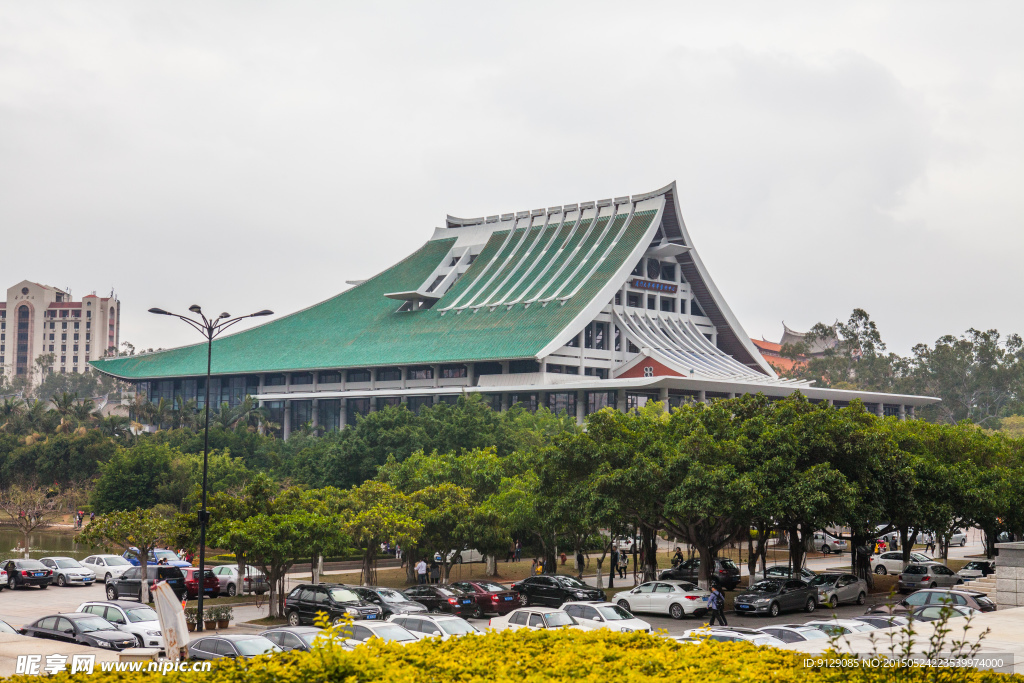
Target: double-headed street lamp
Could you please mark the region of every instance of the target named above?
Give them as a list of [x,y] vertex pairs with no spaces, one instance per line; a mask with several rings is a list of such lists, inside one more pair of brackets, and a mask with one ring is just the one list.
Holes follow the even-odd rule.
[[206,337],[208,344],[208,351],[204,409],[205,414],[201,509],[199,513],[200,533],[199,548],[198,597],[196,631],[203,631],[203,610],[205,575],[205,534],[209,515],[206,509],[207,493],[208,445],[210,407],[210,397],[212,346],[212,341],[230,326],[246,318],[273,315],[272,311],[264,310],[248,315],[231,318],[228,313],[222,313],[215,318],[209,319],[203,314],[199,305],[191,305],[189,311],[199,316],[199,320],[166,311],[159,308],[150,308],[149,312],[154,314],[174,316],[187,323]]

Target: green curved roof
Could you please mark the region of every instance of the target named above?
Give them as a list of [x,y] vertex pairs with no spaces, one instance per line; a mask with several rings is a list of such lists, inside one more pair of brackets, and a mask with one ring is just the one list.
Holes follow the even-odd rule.
[[[301,311],[214,341],[212,368],[213,374],[235,374],[391,365],[405,365],[533,358],[561,335],[574,334],[590,320],[580,318],[611,300],[623,268],[629,268],[651,240],[657,210],[645,210],[590,222],[581,220],[574,234],[568,224],[556,228],[520,227],[493,232],[469,269],[430,309],[399,312],[400,303],[384,294],[418,289],[448,256],[457,238],[432,239],[400,263],[347,291]],[[206,344],[202,343],[155,353],[94,361],[90,364],[100,371],[127,380],[203,375],[206,369]],[[536,299],[535,303],[446,310],[463,296],[461,304]]]

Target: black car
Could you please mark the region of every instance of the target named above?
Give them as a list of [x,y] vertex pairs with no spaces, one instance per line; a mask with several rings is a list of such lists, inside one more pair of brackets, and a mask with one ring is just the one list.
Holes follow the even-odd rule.
[[812,613],[818,604],[818,589],[799,579],[766,579],[756,583],[746,591],[736,596],[734,600],[734,609],[737,614],[767,614],[775,618],[781,611],[801,610]]
[[37,586],[43,590],[51,583],[53,571],[37,560],[31,559],[12,559],[3,562],[2,567],[7,574],[7,588],[14,589],[29,586]]
[[70,613],[46,616],[20,630],[23,635],[119,651],[137,646],[137,642],[134,635],[117,630],[112,624],[97,616],[85,613]]
[[401,592],[387,587],[365,586],[363,587],[353,587],[352,590],[363,600],[378,606],[382,608],[382,615],[385,619],[397,614],[400,615],[424,613],[429,609],[421,603],[410,600]]
[[318,612],[324,612],[332,622],[339,620],[347,613],[355,620],[382,620],[383,609],[360,598],[353,587],[337,584],[302,584],[293,589],[287,596],[285,602],[285,614],[290,626],[314,623]]
[[565,575],[540,575],[529,577],[519,582],[512,584],[511,588],[522,595],[527,605],[544,605],[559,606],[568,601],[577,601],[594,600],[603,602],[607,600],[604,591],[587,585],[581,582],[574,577]]
[[314,640],[323,632],[320,628],[309,626],[298,626],[294,627],[279,627],[265,631],[259,635],[266,638],[285,651],[295,650],[300,651],[308,651],[312,650]]
[[[714,569],[709,578],[710,584],[726,590],[732,590],[737,586],[740,580],[740,571],[733,561],[727,558],[716,558]],[[658,578],[662,580],[674,579],[687,581],[695,584],[699,581],[700,558],[697,557],[684,561],[675,567],[662,571]]]
[[[141,567],[132,567],[119,577],[112,577],[106,581],[106,596],[108,601],[113,601],[123,598],[132,598],[141,600]],[[183,599],[187,592],[184,575],[179,567],[159,565],[147,565],[150,592],[158,582],[166,582],[172,589],[178,599]]]
[[470,616],[476,612],[476,604],[475,597],[451,586],[419,585],[405,590],[404,594],[407,599],[420,603],[432,612],[441,612],[453,614],[459,616]]
[[236,634],[228,634],[200,638],[190,643],[188,649],[190,659],[197,660],[211,660],[223,658],[248,658],[282,652],[281,648],[270,640],[260,635]]

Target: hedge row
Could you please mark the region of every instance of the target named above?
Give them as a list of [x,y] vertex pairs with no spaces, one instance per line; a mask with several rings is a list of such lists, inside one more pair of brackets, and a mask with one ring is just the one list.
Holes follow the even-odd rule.
[[[245,661],[223,660],[215,662],[210,672],[128,674],[124,673],[60,674],[51,680],[75,679],[95,683],[118,681],[157,681],[191,683],[327,683],[386,682],[390,683],[499,682],[528,683],[546,681],[625,683],[637,681],[681,681],[699,683],[837,681],[910,683],[941,680],[984,683],[1009,680],[1006,675],[969,670],[883,669],[816,669],[803,666],[805,654],[735,643],[679,644],[657,636],[603,632],[584,633],[566,630],[551,632],[504,631],[443,641],[425,640],[404,647],[377,642],[348,651],[329,646],[310,653],[288,653],[265,659]],[[22,683],[38,683],[38,678],[19,676],[7,680]]]

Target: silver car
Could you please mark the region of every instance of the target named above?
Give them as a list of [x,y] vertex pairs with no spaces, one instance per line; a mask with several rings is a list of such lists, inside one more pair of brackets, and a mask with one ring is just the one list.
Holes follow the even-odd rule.
[[67,557],[44,557],[40,561],[53,571],[53,582],[62,587],[70,585],[92,585],[96,579],[96,575],[91,569],[84,566],[75,559]]
[[942,587],[950,587],[963,584],[963,578],[944,565],[933,563],[927,564],[909,564],[899,576],[896,589],[900,592],[909,592],[924,589]]
[[239,581],[239,573],[237,565],[221,565],[212,569],[213,574],[219,579],[219,592],[233,597],[240,592],[245,593],[255,593],[260,596],[269,590],[268,584],[263,573],[252,566],[245,566],[245,576]]
[[807,582],[818,590],[818,603],[835,609],[841,603],[855,603],[860,605],[864,604],[868,591],[868,587],[866,581],[852,574],[836,573],[827,573],[818,575]]

